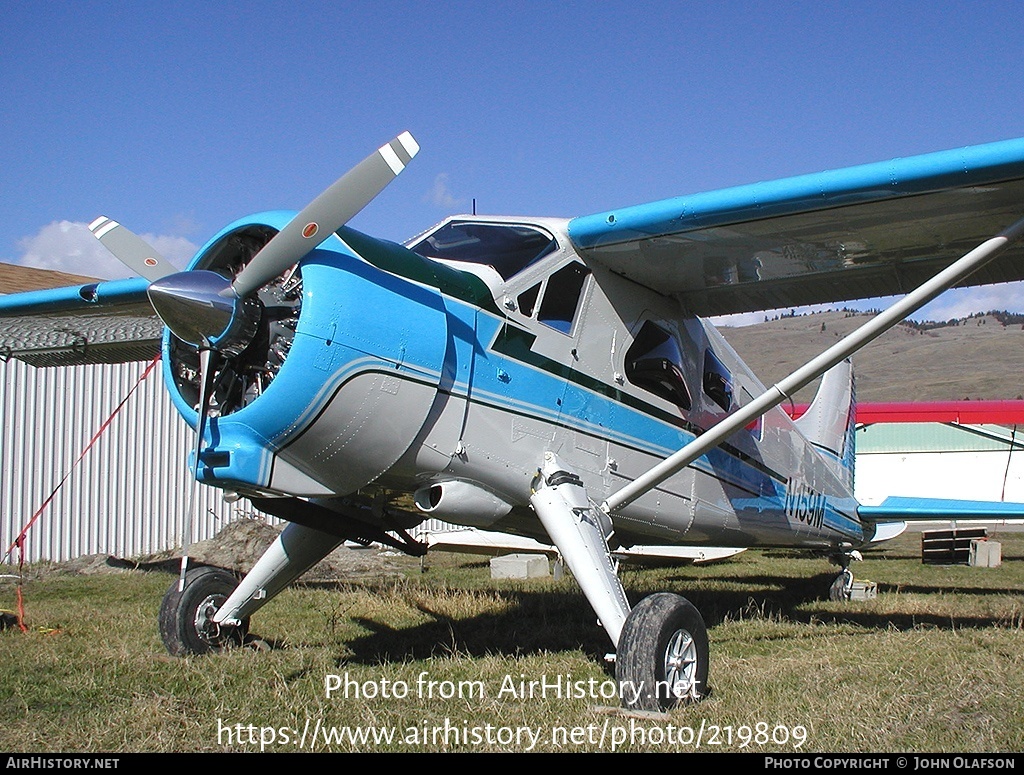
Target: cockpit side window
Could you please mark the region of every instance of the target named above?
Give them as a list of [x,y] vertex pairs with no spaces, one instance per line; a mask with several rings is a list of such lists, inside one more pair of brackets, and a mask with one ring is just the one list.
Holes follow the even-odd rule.
[[716,355],[709,348],[705,353],[704,363],[703,386],[704,393],[725,411],[729,411],[733,403],[734,394],[731,373]]
[[537,317],[540,322],[566,334],[570,333],[582,295],[585,280],[589,274],[589,269],[577,262],[573,262],[556,271],[548,278]]
[[557,249],[557,242],[552,236],[536,228],[515,224],[491,224],[475,222],[455,221],[446,224],[409,248],[422,256],[492,266],[506,281],[528,266]]
[[684,411],[689,411],[693,403],[683,377],[683,360],[677,340],[667,331],[651,321],[646,321],[625,354],[625,377],[633,384],[675,404]]

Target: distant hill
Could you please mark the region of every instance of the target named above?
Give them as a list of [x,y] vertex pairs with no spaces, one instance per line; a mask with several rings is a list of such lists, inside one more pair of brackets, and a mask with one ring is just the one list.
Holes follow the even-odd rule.
[[[897,401],[1009,399],[1024,398],[1024,316],[992,311],[954,322],[921,324],[909,322],[897,326],[853,356],[858,401]],[[719,329],[766,386],[775,383],[869,319],[869,313],[834,311],[772,320],[751,326]],[[816,382],[799,393],[796,399],[805,401],[813,397]]]

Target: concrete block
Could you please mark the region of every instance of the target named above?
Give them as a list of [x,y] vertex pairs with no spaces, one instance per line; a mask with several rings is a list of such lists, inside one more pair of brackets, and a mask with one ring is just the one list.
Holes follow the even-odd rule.
[[490,559],[491,579],[523,579],[547,577],[549,573],[549,566],[547,557],[542,554],[512,554]]
[[986,540],[972,540],[970,546],[969,565],[975,567],[988,567],[992,568],[1001,566],[1001,542],[984,539]]

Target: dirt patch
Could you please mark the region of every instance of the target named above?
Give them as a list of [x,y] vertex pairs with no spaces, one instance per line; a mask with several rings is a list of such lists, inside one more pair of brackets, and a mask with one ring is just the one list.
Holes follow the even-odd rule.
[[[189,551],[190,562],[220,567],[246,574],[280,533],[282,527],[275,527],[261,520],[244,518],[228,524],[213,538],[193,544]],[[342,544],[301,577],[301,581],[329,581],[400,576],[411,560],[405,555],[378,547],[353,547]],[[180,549],[131,559],[102,554],[86,555],[64,563],[38,563],[30,568],[28,576],[41,576],[58,573],[85,575],[143,570],[177,572],[180,567]]]

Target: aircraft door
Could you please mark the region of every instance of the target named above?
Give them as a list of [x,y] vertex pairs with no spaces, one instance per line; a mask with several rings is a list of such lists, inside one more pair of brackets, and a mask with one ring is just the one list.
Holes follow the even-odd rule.
[[[606,391],[595,373],[609,370],[607,340],[613,336],[612,330],[592,321],[601,317],[594,309],[594,298],[600,295],[593,281],[588,282],[590,271],[575,261],[553,274],[537,318],[569,336],[563,343],[566,378],[559,406],[559,426],[566,428],[561,454],[579,470],[591,474],[585,482],[595,498],[605,492],[609,484],[607,429],[614,409]],[[558,290],[559,300],[557,325],[553,325],[543,302],[550,298],[551,290]]]

